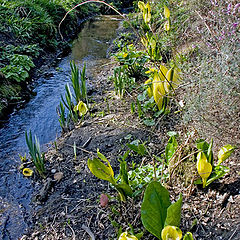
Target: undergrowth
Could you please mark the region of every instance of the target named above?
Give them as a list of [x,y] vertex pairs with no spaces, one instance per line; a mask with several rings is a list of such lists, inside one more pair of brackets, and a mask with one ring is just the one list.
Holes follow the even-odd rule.
[[198,49],[198,54],[191,62],[185,63],[182,68],[184,72],[186,84],[184,90],[186,94],[184,98],[186,102],[184,117],[185,123],[193,122],[194,125],[203,136],[219,138],[219,142],[228,142],[238,145],[240,144],[240,130],[239,126],[240,118],[239,114],[240,110],[240,90],[239,79],[240,59],[239,48],[240,44],[239,39],[239,24],[240,20],[239,16],[240,6],[234,1],[217,2],[215,1],[194,1],[189,7],[196,11],[191,11],[191,19],[195,19],[193,26],[189,33],[194,38],[198,38],[198,42],[194,43]]

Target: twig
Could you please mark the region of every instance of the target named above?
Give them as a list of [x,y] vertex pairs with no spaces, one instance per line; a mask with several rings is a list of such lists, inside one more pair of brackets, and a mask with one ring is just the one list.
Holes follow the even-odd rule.
[[[89,154],[94,155],[94,153],[85,149],[84,149],[80,147],[75,146],[77,147],[76,148],[80,150]],[[74,145],[69,144],[65,143],[63,144],[67,146],[73,147]]]
[[140,38],[140,35],[139,34],[132,25],[128,18],[126,17],[122,14],[116,9],[109,4],[103,1],[95,0],[87,0],[87,1],[80,3],[75,6],[67,12],[60,22],[58,26],[59,33],[62,39],[63,39],[63,37],[61,33],[61,29],[60,28],[62,23],[70,12],[78,7],[88,3],[100,3],[104,4],[113,10],[118,14],[125,20],[129,23],[135,34]]
[[74,230],[73,229],[70,225],[71,224],[67,223],[68,226],[71,230],[73,234],[73,240],[77,239],[76,238],[76,235]]
[[230,237],[229,240],[231,240],[235,234],[239,227],[238,226]]
[[91,240],[95,240],[95,236],[94,235],[90,229],[90,228],[84,225],[82,225],[82,229],[86,231],[89,235],[91,238]]
[[82,148],[84,148],[91,142],[92,138],[93,137],[89,137],[89,138],[82,146]]

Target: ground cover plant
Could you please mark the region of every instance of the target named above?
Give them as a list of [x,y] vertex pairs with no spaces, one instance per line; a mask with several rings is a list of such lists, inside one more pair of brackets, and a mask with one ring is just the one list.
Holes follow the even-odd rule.
[[[86,239],[87,234],[92,239],[164,239],[238,239],[239,181],[239,171],[237,164],[239,142],[233,133],[237,134],[239,115],[237,111],[238,87],[236,53],[237,49],[236,32],[224,36],[227,43],[221,42],[212,34],[213,29],[222,27],[221,23],[231,24],[238,19],[235,15],[239,8],[236,2],[220,3],[213,1],[204,4],[199,2],[187,3],[176,1],[136,1],[137,17],[132,20],[127,20],[128,26],[135,27],[133,31],[139,44],[120,43],[113,59],[115,68],[107,64],[104,76],[97,76],[96,89],[104,85],[105,91],[98,90],[99,96],[92,96],[89,102],[85,85],[85,69],[80,71],[72,62],[72,79],[73,95],[70,85],[65,85],[66,93],[61,100],[59,112],[59,120],[63,130],[71,117],[74,126],[47,155],[49,169],[58,169],[58,174],[49,171],[48,175],[54,186],[47,191],[49,205],[45,206],[38,213],[37,222],[43,227],[35,229],[36,235],[44,236],[48,234],[50,238],[73,238]],[[186,29],[190,28],[191,21],[198,22],[200,17],[200,35],[194,35],[194,28],[190,31],[192,35],[191,42],[197,37],[204,38],[195,51],[192,47],[183,50],[176,45],[185,43],[178,39]],[[82,105],[85,100],[90,110],[94,101],[99,111],[109,113],[105,116],[91,115],[84,121],[78,121],[86,112],[86,107]],[[221,19],[220,25],[214,17],[214,25],[209,19],[209,14]],[[210,34],[208,50],[205,46],[205,34]],[[226,102],[220,100],[221,95],[229,104],[225,112]],[[30,232],[26,238],[34,239],[35,235]],[[212,5],[219,15],[209,10]],[[153,19],[158,19],[157,26],[153,25]],[[232,117],[235,125],[230,124],[229,117]],[[180,29],[181,22],[178,17],[185,21]],[[178,125],[174,123],[175,118],[179,121]],[[224,134],[225,129],[229,129],[228,134]],[[220,130],[211,134],[215,128]],[[65,115],[66,108],[70,112]]]

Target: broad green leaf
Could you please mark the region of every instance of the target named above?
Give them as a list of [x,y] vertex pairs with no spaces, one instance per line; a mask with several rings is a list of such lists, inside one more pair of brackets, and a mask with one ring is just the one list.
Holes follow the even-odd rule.
[[167,163],[168,163],[171,158],[175,152],[178,146],[178,144],[176,140],[175,136],[171,136],[169,139],[168,143],[165,149],[165,155]]
[[167,6],[164,5],[164,14],[165,18],[169,18],[170,16],[170,11]]
[[150,127],[155,125],[155,123],[154,119],[152,119],[146,118],[148,119],[144,119],[143,122],[145,125]]
[[181,229],[177,228],[179,227],[171,226],[166,226],[162,231],[161,235],[162,239],[163,240],[180,240],[182,237],[182,233]]
[[214,181],[222,177],[230,171],[230,169],[228,167],[220,165],[219,165],[215,167],[212,174],[210,176],[207,181],[206,186],[207,186]]
[[115,185],[118,191],[121,190],[122,190],[123,194],[126,196],[130,196],[131,197],[133,193],[131,188],[128,184],[124,183],[120,183],[120,184]]
[[230,145],[226,145],[224,146],[219,150],[218,157],[218,165],[222,163],[224,161],[229,157],[230,157],[230,156],[235,149],[235,147]]
[[107,167],[104,163],[102,163],[98,158],[94,158],[92,159],[88,159],[88,167],[92,173],[94,175],[99,178],[103,180],[109,181],[110,183],[115,184],[114,175],[114,173],[110,164],[107,159],[106,161],[108,165]]
[[165,222],[165,226],[169,226],[168,225],[179,227],[180,225],[181,215],[182,199],[182,195],[180,195],[179,200],[169,206],[167,210],[167,216]]
[[138,149],[139,149],[139,153],[142,157],[143,156],[146,154],[146,149],[144,145],[145,144],[139,144]]
[[127,146],[128,147],[135,152],[138,153],[138,146],[137,146],[133,144],[126,144]]
[[191,232],[187,232],[184,236],[183,240],[194,240],[193,236]]
[[161,234],[167,215],[167,209],[171,204],[170,202],[168,190],[163,187],[159,182],[154,181],[150,183],[149,184],[145,191],[143,202],[141,208],[141,219],[144,226],[147,230],[159,239],[161,239]]
[[200,139],[196,141],[196,145],[199,150],[202,150],[206,155],[207,153],[209,148],[209,144],[204,140],[202,139]]

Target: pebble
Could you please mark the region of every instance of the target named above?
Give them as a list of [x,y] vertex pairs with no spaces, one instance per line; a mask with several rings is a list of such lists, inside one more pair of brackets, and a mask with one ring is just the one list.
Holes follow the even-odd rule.
[[63,173],[62,172],[58,172],[54,174],[54,180],[59,181],[63,178]]
[[56,169],[51,169],[51,173],[54,174],[56,173]]

